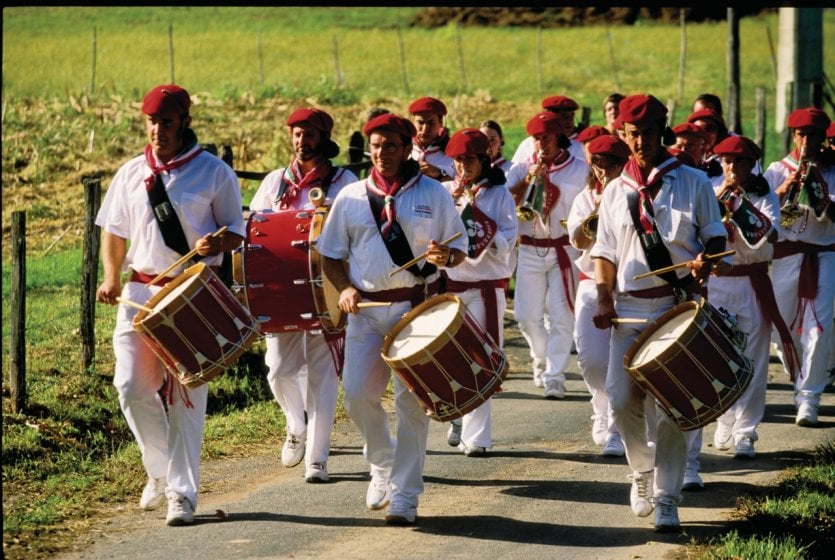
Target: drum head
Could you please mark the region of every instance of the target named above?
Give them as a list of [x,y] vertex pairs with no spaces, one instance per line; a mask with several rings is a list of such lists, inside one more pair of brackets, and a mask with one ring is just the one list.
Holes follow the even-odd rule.
[[688,306],[679,310],[679,313],[668,319],[663,323],[659,320],[654,326],[653,332],[647,336],[632,358],[631,367],[639,368],[662,355],[670,347],[680,340],[698,313],[698,307]]
[[461,304],[459,298],[451,297],[437,296],[431,300],[425,302],[404,316],[400,323],[394,327],[396,333],[391,341],[386,354],[390,359],[404,359],[424,350],[443,333],[449,331],[458,316]]

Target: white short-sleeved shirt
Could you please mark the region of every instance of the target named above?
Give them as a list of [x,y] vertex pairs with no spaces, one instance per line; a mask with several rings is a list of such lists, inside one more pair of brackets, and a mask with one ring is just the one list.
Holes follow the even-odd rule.
[[567,231],[561,221],[567,219],[574,199],[585,187],[588,176],[588,165],[582,160],[569,155],[568,159],[561,163],[550,168],[548,175],[550,182],[559,188],[560,194],[556,204],[550,210],[547,229],[539,219],[519,222],[519,234],[539,238],[548,238],[555,239],[566,235]]
[[[249,204],[251,210],[260,212],[267,211],[275,211],[279,209],[277,198],[281,182],[287,168],[281,168],[272,172],[265,177]],[[328,188],[324,204],[330,206],[342,187],[358,180],[355,174],[344,168],[338,168]],[[310,188],[306,187],[299,193],[292,207],[296,209],[313,209],[313,205],[309,200]]]
[[[726,232],[721,217],[718,203],[710,182],[704,173],[683,165],[664,174],[662,186],[652,202],[658,230],[674,264],[694,259],[703,249],[708,240],[715,237],[726,237]],[[592,258],[603,258],[615,264],[617,272],[616,288],[620,292],[640,290],[666,285],[665,281],[656,275],[634,280],[633,276],[645,273],[650,270],[628,207],[627,194],[632,189],[621,176],[610,182],[604,191],[599,210],[597,238],[591,252]]]
[[[183,166],[160,174],[168,196],[182,226],[189,247],[193,247],[200,237],[216,232],[221,226],[228,226],[228,231],[245,237],[240,188],[233,169],[217,157],[204,151]],[[96,219],[96,224],[105,231],[129,241],[129,245],[122,270],[130,269],[150,275],[157,275],[183,256],[166,245],[150,204],[144,180],[152,174],[143,155],[132,159],[120,168],[109,187]],[[219,265],[222,260],[222,254],[202,259],[206,265]],[[186,266],[171,271],[171,276],[180,273]]]
[[[567,230],[569,239],[572,239],[577,231],[582,225],[586,218],[590,216],[597,208],[596,195],[592,189],[586,188],[577,195],[573,201],[567,222]],[[590,255],[592,246],[582,250],[581,254],[575,261],[579,271],[590,278],[594,278],[594,264]],[[581,250],[575,246],[572,241],[572,246],[579,250]]]
[[[467,258],[456,267],[445,270],[451,280],[465,282],[474,282],[482,280],[493,280],[509,278],[512,273],[510,266],[510,254],[515,247],[518,231],[514,200],[508,189],[501,185],[495,185],[488,188],[479,189],[475,197],[475,206],[497,224],[497,230],[491,244],[476,258]],[[456,211],[460,214],[464,209],[467,202],[463,195],[455,203]],[[455,181],[448,181],[443,184],[451,194],[456,187]]]
[[[353,286],[361,290],[370,292],[411,287],[419,283],[420,279],[407,270],[388,276],[398,267],[390,257],[371,210],[366,188],[366,179],[345,186],[336,197],[317,243],[319,253],[331,259],[347,260],[349,278]],[[427,251],[430,240],[441,242],[460,232],[460,237],[450,243],[451,247],[466,252],[468,243],[464,226],[456,210],[451,197],[440,182],[420,174],[418,180],[408,188],[400,190],[395,196],[396,217],[415,257]],[[430,283],[440,276],[438,271],[425,280]],[[426,265],[424,260],[419,266]]]
[[[777,220],[777,227],[781,240],[799,241],[819,245],[829,245],[835,243],[835,224],[827,217],[817,221],[813,211],[808,210],[806,216],[799,219],[792,228],[782,228]],[[796,169],[795,162],[787,157],[782,160],[771,163],[763,175],[774,192]],[[835,202],[835,166],[821,167],[822,176],[828,186],[830,201]]]

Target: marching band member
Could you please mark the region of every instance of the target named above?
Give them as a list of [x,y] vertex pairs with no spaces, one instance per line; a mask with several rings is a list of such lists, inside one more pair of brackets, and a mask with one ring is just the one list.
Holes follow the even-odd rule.
[[705,136],[702,128],[695,124],[691,123],[682,123],[672,128],[676,141],[670,151],[679,150],[688,157],[686,160],[681,160],[686,164],[699,169],[705,158]]
[[751,459],[755,457],[754,442],[758,440],[757,427],[764,416],[772,324],[776,327],[784,343],[784,354],[790,358],[792,375],[796,372],[798,362],[789,331],[779,314],[768,272],[773,250],[772,243],[778,238],[775,226],[779,219],[779,201],[762,175],[753,174],[756,163],[762,156],[762,151],[754,142],[744,136],[729,136],[713,148],[722,165],[725,179],[721,186],[714,187],[728,232],[729,248],[735,250],[732,269],[721,276],[711,276],[708,283],[709,299],[714,306],[724,308],[736,317],[737,325],[748,337],[744,353],[753,361],[753,374],[749,386],[735,403],[717,421],[717,428],[714,434],[714,448],[725,451],[732,443],[736,459]]
[[764,176],[781,201],[781,239],[774,247],[771,276],[781,316],[793,331],[801,332],[795,343],[801,355],[801,372],[795,379],[796,424],[800,426],[817,425],[820,396],[827,384],[827,369],[830,350],[835,342],[833,338],[833,303],[835,299],[835,226],[835,210],[833,186],[835,182],[835,164],[822,165],[821,147],[831,120],[822,110],[810,107],[794,110],[787,121],[796,148],[785,157],[769,165]]
[[701,169],[707,173],[713,184],[721,184],[723,175],[721,166],[716,156],[713,152],[713,148],[717,143],[722,141],[729,135],[727,127],[721,114],[712,109],[704,109],[691,113],[685,122],[698,126],[703,132],[704,146],[704,155],[701,161],[697,161]]
[[[96,294],[97,301],[115,306],[119,299],[145,303],[174,277],[167,277],[153,285],[147,285],[193,248],[207,265],[220,265],[223,253],[239,247],[245,236],[245,226],[241,213],[240,188],[233,170],[219,159],[202,150],[191,127],[190,96],[186,90],[176,85],[160,85],[145,94],[141,107],[148,141],[144,154],[132,159],[120,168],[109,187],[95,223],[102,228],[102,256],[104,279]],[[186,388],[166,367],[131,325],[137,309],[124,304],[119,306],[113,337],[113,344],[116,362],[113,382],[126,420],[138,443],[148,480],[139,503],[141,509],[154,510],[168,500],[167,524],[173,526],[193,523],[200,476],[200,458],[209,385]],[[121,287],[121,272],[130,270],[129,280]],[[229,229],[217,236],[211,235],[223,225]],[[158,392],[164,387],[167,402],[163,403]]]
[[625,96],[618,92],[613,92],[604,99],[603,107],[603,111],[605,126],[609,133],[615,135],[619,134],[617,125],[616,124],[617,117],[619,116],[619,103]]
[[[575,112],[579,109],[579,105],[572,99],[561,95],[556,95],[542,99],[541,106],[543,110],[554,113],[562,127],[563,133],[570,142],[566,148],[575,158],[583,160],[584,156],[581,143],[577,139],[578,130],[575,123]],[[516,163],[527,163],[535,152],[534,139],[528,136],[520,143],[515,152],[512,161]]]
[[449,139],[449,130],[444,127],[444,117],[447,113],[447,108],[440,100],[430,97],[423,97],[412,102],[407,109],[412,116],[412,122],[417,131],[412,143],[412,149],[411,158],[420,163],[420,172],[439,181],[447,180],[454,177],[454,167],[451,159],[445,154],[444,150]]
[[[372,168],[368,179],[345,186],[334,201],[317,244],[326,274],[340,293],[339,307],[350,314],[346,332],[343,383],[345,408],[364,438],[372,479],[366,494],[366,506],[375,511],[389,506],[385,521],[396,526],[415,523],[419,498],[423,491],[423,476],[429,420],[420,403],[397,375],[394,380],[397,427],[395,440],[390,435],[388,416],[381,403],[392,373],[380,353],[384,338],[407,311],[437,291],[440,267],[452,268],[461,264],[466,256],[467,244],[464,226],[448,193],[440,183],[420,173],[418,162],[410,159],[415,128],[408,119],[389,113],[373,118],[362,129],[369,140]],[[425,263],[391,275],[398,267],[427,251]],[[389,307],[358,308],[362,300],[392,302]],[[449,245],[439,244],[455,234],[461,235]]]
[[[609,328],[617,316],[648,320],[646,325],[620,325],[612,329],[606,385],[614,423],[623,441],[631,473],[630,503],[633,512],[642,518],[655,511],[655,530],[663,532],[680,530],[678,508],[687,454],[684,432],[663,412],[657,412],[656,446],[648,446],[644,405],[647,394],[624,369],[623,357],[642,330],[683,298],[692,299],[698,283],[705,281],[711,265],[703,256],[723,251],[726,242],[725,231],[711,185],[703,173],[683,165],[663,148],[662,139],[672,145],[672,132],[666,125],[667,108],[652,95],[629,95],[620,104],[620,120],[623,138],[632,154],[621,175],[605,189],[599,210],[597,239],[591,251],[595,264],[598,306],[593,322],[599,328]],[[657,276],[634,279],[635,275],[666,266],[665,262],[691,262],[692,273],[681,277],[674,272],[662,278]]]
[[[514,199],[503,185],[505,178],[500,168],[491,165],[489,138],[477,129],[465,128],[453,134],[446,148],[447,155],[454,159],[457,179],[443,184],[451,194],[468,234],[468,256],[460,266],[444,270],[447,292],[456,294],[466,306],[468,311],[501,348],[503,344],[503,318],[506,305],[505,292],[510,274],[510,256],[514,249],[518,233]],[[483,456],[492,445],[491,424],[492,399],[488,399],[449,427],[448,442],[455,439],[454,432],[458,432],[458,446],[466,456]]]
[[[588,173],[588,165],[567,151],[569,143],[563,131],[560,118],[553,112],[546,111],[536,115],[527,122],[526,131],[532,137],[536,151],[528,161],[528,176],[510,189],[522,213],[519,224],[520,244],[518,249],[514,314],[520,329],[531,350],[534,383],[537,387],[544,386],[545,398],[562,399],[565,395],[565,369],[569,361],[574,329],[574,304],[577,281],[574,260],[579,254],[570,244],[563,222],[567,218],[572,202],[585,185]],[[544,323],[547,312],[550,327]]]
[[505,159],[502,152],[505,144],[505,140],[501,126],[496,121],[490,120],[485,120],[479,125],[479,129],[488,139],[490,143],[489,152],[491,159],[491,165],[501,169],[505,175],[506,180],[505,185],[507,187],[514,185],[524,178],[527,171],[527,166],[523,163],[514,163],[513,161]]
[[579,272],[579,280],[575,304],[576,316],[574,338],[577,350],[578,366],[591,396],[593,415],[592,437],[595,444],[603,446],[602,455],[610,457],[622,457],[625,452],[621,439],[610,413],[609,397],[606,392],[605,385],[609,354],[603,350],[609,347],[610,329],[599,329],[595,327],[592,318],[597,306],[597,293],[594,275],[594,264],[589,254],[596,235],[596,217],[603,190],[610,181],[618,177],[630,155],[628,146],[617,137],[603,129],[603,134],[584,144],[590,156],[590,163],[593,176],[587,188],[577,195],[572,205],[567,224],[568,233],[572,245],[583,253],[576,261]]
[[[327,464],[338,393],[337,349],[333,354],[324,334],[307,331],[267,333],[265,361],[269,370],[267,379],[274,396],[286,418],[287,432],[280,457],[284,467],[293,467],[305,459],[305,481],[312,483],[329,481]],[[338,154],[339,146],[331,140],[334,119],[323,110],[312,108],[301,108],[294,111],[286,120],[295,156],[287,167],[275,170],[265,177],[249,206],[252,211],[283,211],[314,210],[316,206],[308,199],[312,188],[321,189],[328,206],[344,185],[357,181],[357,177],[349,170],[333,166],[330,160]],[[341,340],[330,343],[339,345]]]

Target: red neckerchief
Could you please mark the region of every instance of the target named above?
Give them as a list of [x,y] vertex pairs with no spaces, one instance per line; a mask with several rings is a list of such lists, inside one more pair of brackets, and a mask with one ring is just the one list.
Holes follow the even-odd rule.
[[[562,150],[555,158],[549,166],[545,174],[545,199],[543,205],[542,214],[543,220],[547,221],[549,215],[552,208],[558,203],[560,195],[560,190],[558,186],[550,181],[550,177],[551,173],[557,172],[565,166],[571,157],[570,153],[566,150]],[[538,159],[538,152],[533,155],[534,164]]]
[[421,144],[417,137],[413,137],[413,146],[417,148],[420,152],[419,161],[424,161],[427,155],[429,155],[433,153],[442,151],[448,142],[449,138],[449,131],[445,127],[441,127],[438,135],[434,141],[429,145],[425,147]]
[[418,173],[406,180],[406,182],[401,184],[399,175],[394,181],[389,181],[382,176],[375,168],[372,168],[371,174],[366,182],[368,190],[384,199],[384,204],[381,216],[382,220],[381,232],[385,238],[388,234],[396,219],[396,211],[394,197],[399,191],[407,189],[415,183],[421,175]]
[[151,170],[151,175],[145,179],[146,189],[150,190],[154,185],[159,174],[165,172],[178,168],[186,164],[199,155],[204,149],[195,143],[190,149],[176,156],[171,160],[165,164],[157,165],[157,159],[149,142],[146,146],[144,153],[147,165]]
[[626,184],[639,193],[639,199],[640,220],[645,232],[650,235],[653,231],[655,222],[653,205],[650,190],[663,181],[663,176],[670,171],[682,165],[681,161],[674,157],[670,156],[659,165],[651,168],[646,180],[635,159],[631,157],[625,165],[621,176]]
[[330,169],[330,161],[324,160],[318,164],[306,174],[303,173],[299,164],[298,158],[294,158],[290,165],[286,168],[282,179],[287,182],[288,187],[277,202],[279,203],[279,209],[284,210],[295,207],[295,203],[300,193],[306,188],[312,188],[320,184],[327,174]]
[[799,168],[800,162],[800,152],[798,148],[794,148],[789,154],[781,160],[781,164],[787,169],[789,173],[793,173]]
[[[467,197],[468,202],[475,206],[476,206],[476,195],[483,189],[492,186],[487,178],[483,178],[475,183],[470,183],[463,186],[463,192]],[[456,186],[455,191],[463,185],[458,178],[453,181]]]

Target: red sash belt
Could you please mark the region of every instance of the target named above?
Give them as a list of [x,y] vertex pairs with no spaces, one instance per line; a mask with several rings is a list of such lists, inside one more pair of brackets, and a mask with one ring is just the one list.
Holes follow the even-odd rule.
[[817,289],[819,274],[820,274],[818,253],[835,251],[835,244],[825,245],[817,245],[800,241],[782,241],[774,245],[774,253],[773,258],[777,259],[796,254],[803,254],[798,279],[798,304],[795,316],[790,325],[792,329],[797,322],[798,333],[802,327],[802,316],[806,307],[810,307],[815,318],[818,328],[822,328],[816,314],[814,302],[817,296]]
[[[148,284],[158,276],[155,274],[151,275],[137,271],[132,270],[128,281],[133,282]],[[154,284],[157,286],[164,286],[176,278],[166,276]],[[218,266],[211,266],[209,267],[214,273],[219,273],[220,267]]]
[[675,295],[674,289],[670,284],[639,290],[627,291],[626,293],[633,297],[644,299],[652,299],[673,296]]
[[569,309],[573,315],[574,311],[574,302],[576,295],[574,291],[575,282],[573,269],[571,260],[565,248],[570,245],[568,236],[566,235],[556,238],[536,238],[523,234],[520,238],[520,244],[541,248],[554,248],[557,256],[557,261],[561,272],[564,290]]
[[519,242],[523,245],[528,245],[538,247],[554,248],[563,247],[569,244],[568,235],[557,238],[536,238],[526,235],[522,235]]
[[425,295],[433,295],[437,294],[439,286],[439,282],[437,280],[426,286],[426,292],[423,284],[419,284],[406,288],[400,288],[370,292],[358,290],[363,297],[372,301],[383,302],[395,302],[410,301],[413,306],[425,300]]
[[448,292],[455,293],[459,293],[464,292],[470,289],[479,289],[481,293],[481,297],[485,305],[485,311],[487,331],[497,345],[500,343],[499,333],[502,326],[502,319],[499,315],[495,290],[498,289],[506,290],[508,285],[508,279],[499,279],[468,282],[451,280],[447,276],[446,281],[446,288]]

